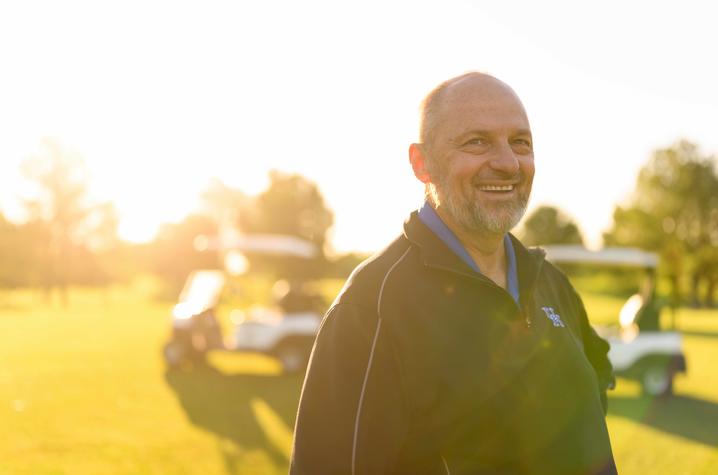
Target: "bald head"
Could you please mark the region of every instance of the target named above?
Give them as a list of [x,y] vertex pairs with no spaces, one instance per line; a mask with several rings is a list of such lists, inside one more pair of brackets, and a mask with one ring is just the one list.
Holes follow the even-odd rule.
[[488,74],[477,72],[470,72],[465,74],[446,80],[431,91],[422,102],[420,118],[420,141],[430,147],[436,139],[438,127],[447,116],[447,111],[453,111],[462,108],[467,102],[477,104],[485,103],[489,104],[497,99],[502,99],[503,104],[512,103],[525,118],[526,114],[518,95],[507,84]]

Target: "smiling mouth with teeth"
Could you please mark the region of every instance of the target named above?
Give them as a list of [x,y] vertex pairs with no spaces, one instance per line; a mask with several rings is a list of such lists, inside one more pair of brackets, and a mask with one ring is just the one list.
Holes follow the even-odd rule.
[[478,187],[480,191],[501,192],[506,192],[513,191],[515,187],[515,185],[483,185]]

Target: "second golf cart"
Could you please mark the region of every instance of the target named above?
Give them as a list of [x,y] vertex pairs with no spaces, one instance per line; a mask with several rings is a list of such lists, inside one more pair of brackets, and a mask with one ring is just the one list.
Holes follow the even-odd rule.
[[661,307],[655,296],[656,272],[658,258],[655,254],[632,248],[608,248],[598,251],[591,251],[576,245],[545,246],[547,259],[555,263],[580,264],[619,268],[644,269],[646,276],[642,292],[634,294],[625,303],[618,314],[619,328],[607,328],[597,327],[596,331],[610,343],[609,357],[616,375],[638,381],[644,393],[653,396],[664,396],[672,393],[675,374],[686,372],[686,362],[682,347],[682,338],[679,332],[661,330],[659,322]]

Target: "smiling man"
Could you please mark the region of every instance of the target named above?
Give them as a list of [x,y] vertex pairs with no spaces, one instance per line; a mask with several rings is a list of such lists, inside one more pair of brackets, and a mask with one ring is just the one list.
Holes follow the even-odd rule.
[[407,219],[402,236],[356,269],[326,315],[316,341],[300,401],[290,473],[299,474],[616,474],[605,419],[606,391],[613,378],[607,355],[608,345],[591,329],[581,300],[564,275],[545,260],[542,251],[525,249],[509,232],[524,215],[534,176],[533,144],[528,118],[516,93],[503,82],[483,73],[470,73],[439,84],[423,102],[419,141],[408,148],[414,175],[425,184],[426,204]]

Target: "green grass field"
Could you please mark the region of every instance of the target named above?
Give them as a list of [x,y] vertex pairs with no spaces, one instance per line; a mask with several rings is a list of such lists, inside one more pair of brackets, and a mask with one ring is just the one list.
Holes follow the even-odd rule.
[[[237,354],[213,354],[208,369],[167,372],[159,353],[169,331],[170,302],[158,303],[140,288],[73,292],[70,307],[40,304],[39,295],[28,292],[0,292],[0,474],[281,474],[287,471],[293,423],[302,377],[280,375],[277,363],[269,358]],[[638,386],[620,379],[617,390],[611,394],[608,421],[617,462],[621,474],[718,474],[718,311],[680,310],[676,321],[684,334],[689,373],[676,381],[676,397],[655,401],[641,397]],[[603,323],[614,319],[621,301],[589,294],[585,299],[590,313]]]

